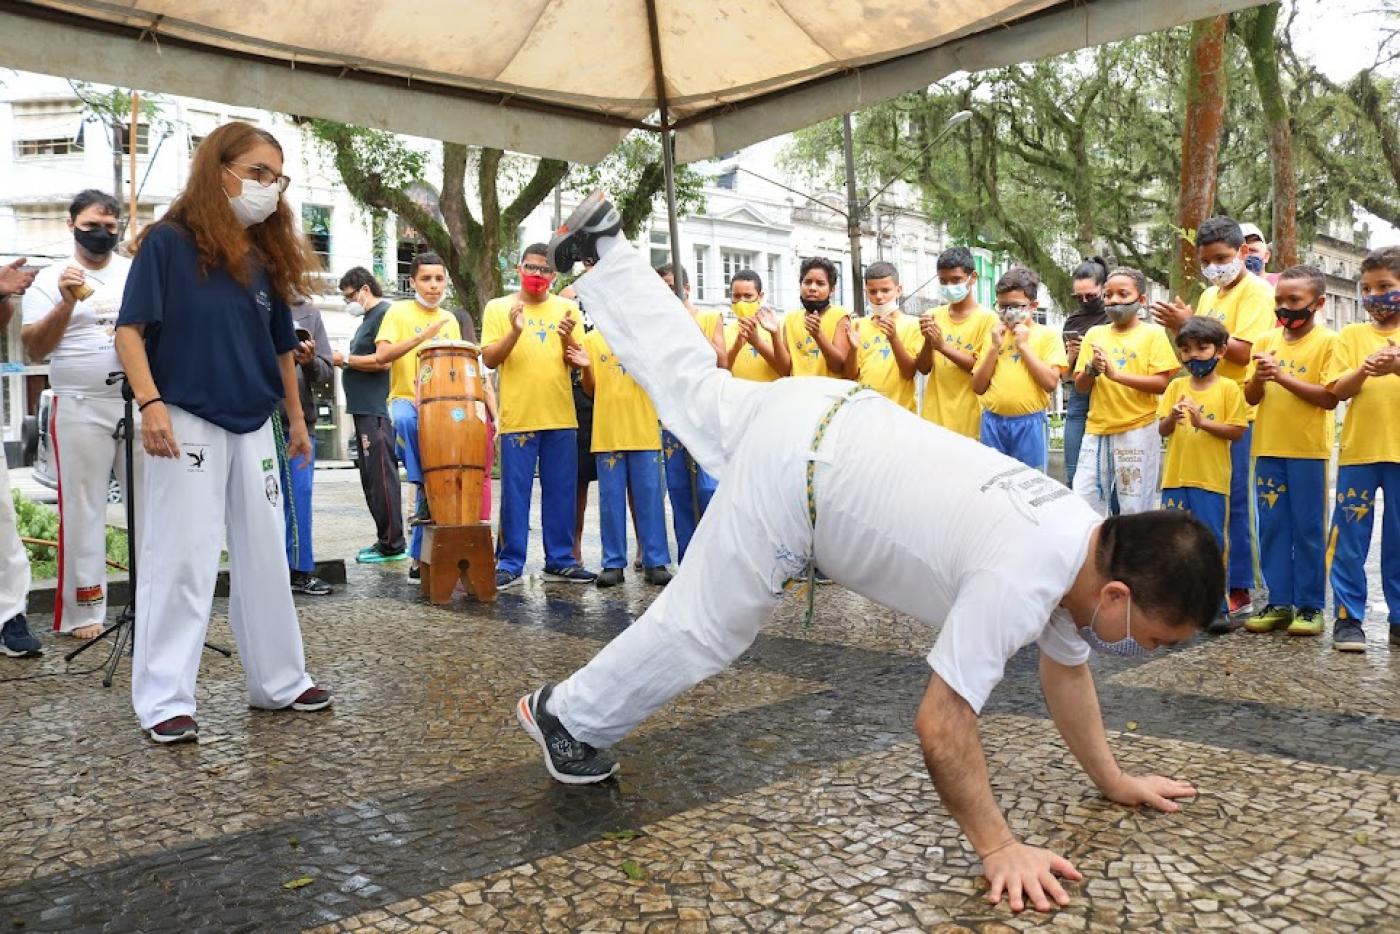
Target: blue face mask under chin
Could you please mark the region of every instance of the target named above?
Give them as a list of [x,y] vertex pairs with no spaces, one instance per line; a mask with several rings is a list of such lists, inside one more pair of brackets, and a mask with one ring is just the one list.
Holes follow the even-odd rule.
[[1132,604],[1130,599],[1128,606],[1124,638],[1113,642],[1108,642],[1099,637],[1094,628],[1101,608],[1102,602],[1097,605],[1091,617],[1090,625],[1079,629],[1080,635],[1093,651],[1121,657],[1138,657],[1147,654],[1148,650],[1134,639],[1131,634],[1131,614]]

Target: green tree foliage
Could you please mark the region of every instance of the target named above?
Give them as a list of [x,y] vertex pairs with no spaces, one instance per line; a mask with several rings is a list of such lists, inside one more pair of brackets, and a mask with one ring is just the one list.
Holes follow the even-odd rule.
[[[498,149],[469,147],[454,143],[412,144],[393,134],[317,119],[298,119],[299,123],[326,148],[354,200],[375,212],[391,212],[413,227],[430,247],[444,258],[456,297],[479,324],[484,303],[504,292],[506,271],[522,244],[517,243],[519,226],[561,183],[582,191],[605,186],[621,209],[629,236],[633,236],[651,213],[664,186],[658,142],[639,134],[628,138],[598,166],[573,168],[563,161],[516,156]],[[678,196],[685,207],[700,204],[701,179],[684,168],[677,175]],[[440,164],[440,172],[428,177],[435,161]]]
[[[1191,29],[1186,26],[1044,60],[960,77],[861,111],[855,124],[858,182],[873,191],[932,139],[955,111],[971,108],[975,116],[917,161],[904,177],[915,188],[930,219],[947,225],[951,240],[1001,253],[1038,270],[1058,304],[1070,302],[1070,271],[1082,256],[1099,253],[1118,263],[1137,267],[1163,286],[1172,281],[1174,250],[1181,239],[1189,243],[1195,231],[1176,229]],[[1331,89],[1290,51],[1286,30],[1301,27],[1291,20],[1280,27],[1281,87],[1294,145],[1298,240],[1305,243],[1326,222],[1347,216],[1354,202],[1383,217],[1396,199],[1396,182],[1376,184],[1387,172],[1383,141],[1386,128],[1394,135],[1399,107],[1395,83],[1371,74],[1382,120],[1362,121],[1362,89]],[[1220,144],[1214,210],[1270,228],[1274,197],[1269,119],[1261,102],[1250,57],[1235,27],[1224,57],[1227,99]],[[787,167],[806,173],[815,185],[841,188],[840,123],[833,119],[798,133],[785,155]]]

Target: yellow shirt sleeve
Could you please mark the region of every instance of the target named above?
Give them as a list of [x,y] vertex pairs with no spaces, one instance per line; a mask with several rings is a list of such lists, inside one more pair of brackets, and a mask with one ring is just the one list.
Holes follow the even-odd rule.
[[1170,382],[1158,402],[1157,415],[1159,419],[1165,419],[1169,417],[1172,409],[1180,397],[1183,379],[1176,379]]
[[1042,327],[1037,330],[1038,339],[1034,351],[1044,364],[1059,370],[1063,374],[1068,364],[1067,357],[1063,341],[1059,333],[1048,327]]
[[1233,381],[1222,378],[1219,383],[1221,387],[1224,401],[1223,410],[1225,414],[1224,422],[1232,426],[1247,427],[1249,423],[1249,406],[1239,385]]
[[1249,281],[1250,291],[1241,297],[1235,320],[1230,332],[1232,337],[1252,344],[1271,332],[1276,325],[1276,306],[1273,290],[1264,279],[1258,279]]
[[391,306],[382,319],[375,340],[376,344],[381,343],[397,343],[404,339],[402,324],[403,319],[402,315],[396,313],[397,309]]
[[1352,338],[1354,334],[1351,330],[1356,325],[1348,325],[1341,330],[1333,346],[1333,350],[1324,375],[1324,384],[1329,387],[1339,379],[1360,366],[1363,359],[1357,354],[1358,346]]
[[509,308],[497,300],[491,300],[483,311],[482,340],[483,347],[495,343],[507,334],[511,329],[509,319]]
[[1164,328],[1156,325],[1150,325],[1153,329],[1153,335],[1149,348],[1149,374],[1154,375],[1166,372],[1175,372],[1181,369],[1181,363]]

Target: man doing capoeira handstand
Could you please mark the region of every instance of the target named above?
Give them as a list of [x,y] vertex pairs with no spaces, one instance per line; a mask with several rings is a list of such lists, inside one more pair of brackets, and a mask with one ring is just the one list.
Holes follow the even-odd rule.
[[1033,640],[1039,646],[1041,683],[1054,723],[1096,786],[1115,803],[1175,811],[1173,799],[1196,794],[1188,782],[1123,773],[1109,749],[1087,660],[1091,649],[1128,656],[1188,638],[1216,616],[1224,589],[1223,557],[1209,530],[1184,513],[1158,511],[1103,520],[1067,489],[1036,470],[926,421],[849,382],[820,378],[754,384],[714,367],[713,350],[675,305],[679,301],[620,235],[617,211],[596,192],[570,217],[551,243],[553,267],[564,272],[580,260],[593,267],[575,283],[580,299],[626,368],[651,397],[661,419],[720,483],[677,576],[642,616],[567,680],[522,697],[515,711],[522,726],[541,746],[549,774],[567,784],[599,783],[616,773],[618,765],[605,751],[671,699],[730,665],[751,644],[783,593],[784,581],[803,576],[812,561],[841,586],[942,629],[928,659],[933,671],[914,723],[928,770],[941,798],[982,859],[993,904],[1005,894],[1013,910],[1069,901],[1056,876],[1081,878],[1068,860],[1017,841],[995,801],[977,728],[977,716],[1013,654]]

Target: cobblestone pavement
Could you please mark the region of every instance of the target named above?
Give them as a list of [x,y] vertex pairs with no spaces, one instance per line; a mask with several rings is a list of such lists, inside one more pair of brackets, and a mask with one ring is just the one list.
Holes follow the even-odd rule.
[[[638,614],[658,592],[635,581],[614,591],[533,581],[487,608],[464,600],[442,609],[422,605],[400,567],[351,567],[349,587],[329,598],[298,598],[311,673],[336,691],[336,707],[319,715],[249,711],[237,661],[206,654],[199,687],[201,743],[161,749],[142,737],[130,711],[125,663],[111,691],[93,674],[64,674],[60,646],[47,635],[45,659],[0,661],[5,717],[0,769],[7,804],[0,826],[0,930],[776,930],[996,930],[1021,927],[1282,930],[1396,929],[1400,900],[1400,651],[1386,647],[1383,611],[1367,624],[1373,643],[1362,657],[1339,656],[1325,640],[1239,635],[1198,642],[1145,661],[1094,660],[1111,740],[1125,767],[1189,777],[1202,793],[1174,816],[1124,810],[1097,796],[1049,723],[1036,682],[1034,648],[1014,658],[981,723],[995,790],[1015,830],[1029,841],[1059,848],[1085,873],[1069,907],[1048,918],[985,905],[976,864],[925,776],[910,727],[936,632],[835,588],[822,588],[810,629],[795,594],[736,667],[685,695],[620,745],[621,781],[596,788],[567,788],[550,782],[510,713],[514,698],[541,682],[567,675]],[[320,557],[350,557],[372,535],[351,473],[318,480],[316,542]],[[209,638],[231,643],[220,602]],[[596,568],[597,536],[588,537],[584,559]]]

